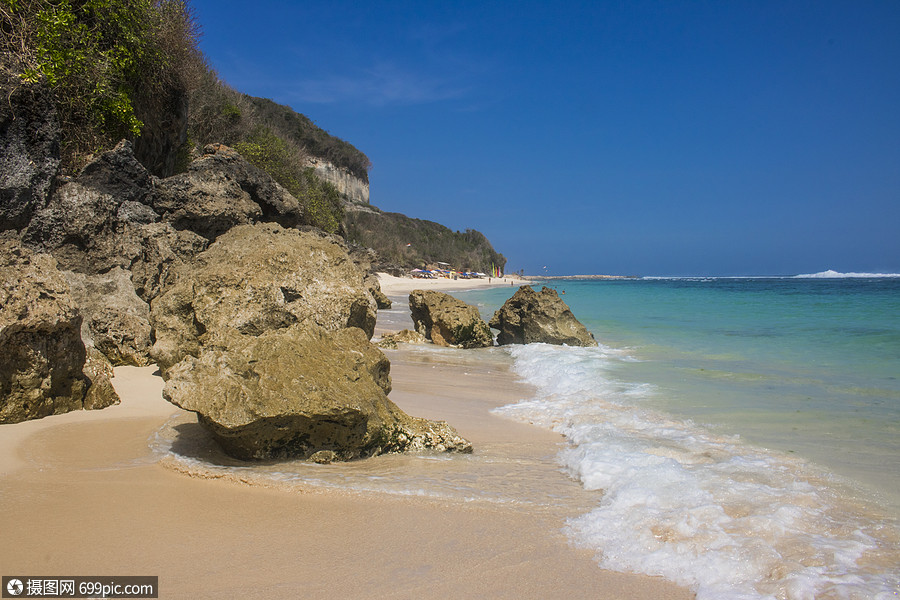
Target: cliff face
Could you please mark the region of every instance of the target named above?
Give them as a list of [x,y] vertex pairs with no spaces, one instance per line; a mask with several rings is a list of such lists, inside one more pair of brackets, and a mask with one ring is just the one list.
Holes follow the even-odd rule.
[[324,159],[311,156],[307,164],[314,169],[317,176],[321,179],[334,185],[341,194],[350,202],[354,204],[369,204],[369,183],[352,174],[346,167],[339,167]]

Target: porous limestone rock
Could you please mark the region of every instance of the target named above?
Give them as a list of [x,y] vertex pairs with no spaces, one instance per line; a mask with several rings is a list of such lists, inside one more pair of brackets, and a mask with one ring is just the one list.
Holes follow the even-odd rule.
[[377,344],[380,348],[391,349],[396,349],[399,343],[418,344],[422,344],[426,342],[425,336],[416,331],[405,329],[398,332],[383,334]]
[[0,230],[11,229],[20,230],[26,226],[34,213],[46,205],[60,164],[60,131],[52,96],[49,90],[41,84],[24,84],[4,68],[0,68],[0,141]]
[[149,305],[136,295],[130,272],[119,267],[105,273],[90,275],[70,271],[64,272],[73,296],[84,319],[82,327],[82,338],[86,345],[95,347],[114,365],[146,366],[152,363],[149,352],[152,344],[149,317]]
[[392,302],[382,291],[380,287],[380,283],[376,275],[370,274],[365,277],[364,283],[375,301],[378,309],[390,309],[392,306]]
[[176,230],[171,224],[160,222],[160,216],[149,205],[156,193],[151,176],[134,157],[130,143],[125,140],[87,165],[75,179],[67,182],[55,191],[47,205],[35,213],[23,236],[25,243],[36,250],[53,254],[62,269],[91,274],[104,273],[118,267],[132,271],[136,291],[146,301],[156,296],[168,281],[170,268],[206,248],[207,240],[194,232]]
[[365,275],[364,283],[375,301],[378,309],[389,309],[392,305],[392,301],[381,291],[380,282],[376,274],[373,270],[373,265],[378,259],[377,253],[371,248],[350,244],[348,248],[351,258],[357,266]]
[[153,208],[177,228],[194,231],[211,241],[236,225],[267,221],[276,222],[285,227],[294,227],[307,224],[302,204],[267,174],[249,163],[235,150],[220,144],[212,144],[205,147],[203,156],[193,161],[186,172],[159,181],[158,193],[153,200]]
[[90,384],[83,400],[83,409],[88,410],[100,409],[120,403],[120,399],[111,382],[114,375],[114,370],[112,365],[102,353],[92,346],[86,346],[86,359],[83,371]]
[[409,296],[409,305],[416,330],[437,345],[467,348],[488,347],[493,345],[492,335],[488,326],[481,318],[477,308],[442,292],[421,289],[412,291]]
[[422,450],[471,452],[471,445],[445,423],[409,417],[385,396],[390,391],[389,362],[358,327],[329,331],[312,324],[296,324],[287,328],[268,330],[257,336],[243,335],[233,328],[221,333],[217,347],[202,347],[199,357],[188,356],[167,370],[164,397],[182,408],[198,413],[199,419],[229,455],[245,460],[299,457],[321,462],[352,459],[385,453]]
[[574,346],[598,346],[592,334],[576,319],[566,303],[560,299],[556,291],[548,287],[543,287],[540,293],[534,291],[531,286],[526,285],[521,287],[494,315],[490,322],[491,327],[500,330],[496,341],[501,345],[512,344],[543,343]]
[[0,423],[13,423],[81,409],[89,381],[84,377],[85,348],[80,335],[82,318],[69,292],[68,286],[52,257],[44,254],[33,254],[21,247],[16,239],[0,239],[0,354]]
[[333,331],[347,327],[360,327],[370,338],[374,331],[376,307],[363,282],[363,275],[356,267],[339,239],[320,232],[285,229],[274,223],[236,226],[178,271],[177,281],[151,303],[151,321],[156,339],[151,354],[163,372],[188,355],[199,356],[200,346],[217,344],[217,337],[230,329],[252,337],[270,330],[286,328],[296,323],[312,323]]

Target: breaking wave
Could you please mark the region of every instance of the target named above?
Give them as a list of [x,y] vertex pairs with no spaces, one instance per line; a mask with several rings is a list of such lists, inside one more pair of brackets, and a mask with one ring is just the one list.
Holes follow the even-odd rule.
[[794,278],[805,279],[826,279],[849,278],[900,278],[900,273],[865,273],[855,272],[843,273],[832,270],[827,270],[822,272],[810,274],[802,274],[794,276]]

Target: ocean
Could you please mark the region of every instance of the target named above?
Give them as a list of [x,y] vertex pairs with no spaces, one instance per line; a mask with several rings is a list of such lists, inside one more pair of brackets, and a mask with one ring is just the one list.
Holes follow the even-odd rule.
[[[185,472],[288,487],[320,486],[352,491],[424,497],[454,502],[480,502],[557,515],[573,545],[591,550],[601,568],[663,577],[695,591],[699,600],[844,598],[881,600],[900,596],[900,276],[848,276],[826,273],[796,278],[662,278],[548,281],[599,341],[598,348],[572,348],[538,344],[471,350],[440,348],[430,345],[406,347],[404,359],[435,369],[447,363],[465,376],[510,369],[535,392],[511,404],[490,407],[495,415],[558,431],[566,440],[545,456],[523,453],[502,444],[481,444],[473,455],[385,456],[345,464],[318,465],[299,462],[253,465],[227,459],[204,441],[200,430],[181,427],[184,415],[167,424],[152,442],[157,452]],[[489,317],[517,288],[499,287],[454,293]],[[408,309],[401,300],[378,314],[397,328],[411,326]]]
[[[653,278],[618,280],[548,280],[601,344],[597,349],[528,345],[508,348],[515,372],[538,389],[535,397],[495,410],[502,415],[558,430],[568,439],[557,460],[571,478],[597,493],[595,508],[568,521],[566,532],[576,544],[595,550],[601,567],[662,576],[696,590],[699,599],[772,598],[895,598],[900,591],[900,277],[843,276],[832,272],[793,278]],[[488,316],[512,293],[497,288],[458,295]]]

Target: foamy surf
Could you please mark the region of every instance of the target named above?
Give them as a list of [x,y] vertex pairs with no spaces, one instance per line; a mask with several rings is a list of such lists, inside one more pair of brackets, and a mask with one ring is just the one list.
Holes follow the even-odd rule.
[[567,533],[578,544],[595,550],[601,567],[663,577],[695,590],[699,600],[779,598],[794,600],[821,598],[881,599],[896,597],[900,588],[900,535],[896,521],[875,505],[855,497],[851,489],[824,470],[790,456],[755,448],[734,437],[719,436],[688,421],[681,421],[642,407],[642,401],[658,391],[650,386],[620,381],[614,376],[617,366],[629,358],[626,352],[602,346],[596,349],[556,347],[539,344],[511,348],[515,371],[538,390],[535,398],[498,409],[499,413],[564,433],[570,445],[558,456],[565,469],[588,490],[597,491],[596,508],[568,522]]
[[800,274],[793,277],[803,279],[828,279],[851,278],[900,278],[900,274],[896,273],[878,273],[852,272],[844,273],[831,270],[809,274]]

